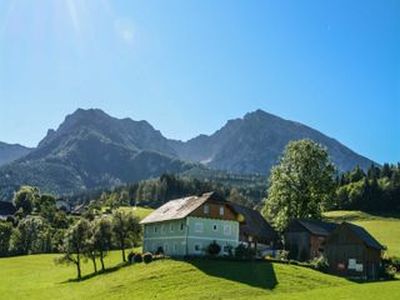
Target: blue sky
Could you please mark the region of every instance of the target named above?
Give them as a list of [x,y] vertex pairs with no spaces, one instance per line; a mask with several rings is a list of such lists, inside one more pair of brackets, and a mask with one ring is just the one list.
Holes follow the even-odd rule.
[[400,162],[400,1],[212,1],[176,1],[46,0],[40,1],[18,0],[2,0],[0,4],[0,141],[35,146],[46,133],[48,128],[56,128],[68,114],[79,108],[101,108],[113,116],[147,120],[167,137],[186,140],[201,133],[213,133],[229,119],[238,117],[259,108],[282,117],[307,124],[340,141],[359,153],[379,162]]

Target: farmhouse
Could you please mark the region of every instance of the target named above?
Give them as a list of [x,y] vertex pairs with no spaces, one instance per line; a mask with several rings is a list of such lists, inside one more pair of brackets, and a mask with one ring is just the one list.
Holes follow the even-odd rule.
[[279,241],[279,237],[276,231],[272,227],[265,219],[260,213],[260,212],[250,208],[236,204],[232,204],[232,206],[235,211],[239,216],[240,221],[239,228],[239,241],[253,248],[261,250],[274,248],[278,245]]
[[303,219],[294,219],[289,225],[284,234],[285,249],[289,251],[290,258],[301,261],[306,261],[320,256],[324,251],[324,246],[326,239],[335,228],[336,228],[337,224],[325,222],[319,220]]
[[198,196],[192,196],[180,199],[170,201],[163,205],[141,221],[144,226],[144,238],[143,251],[156,252],[161,250],[167,255],[174,256],[197,255],[204,255],[208,246],[215,241],[220,245],[222,249],[221,254],[228,254],[230,250],[238,245],[239,241],[239,227],[238,216],[231,204],[223,200],[215,193],[211,192]]
[[16,211],[16,210],[13,204],[9,202],[0,201],[0,221],[1,219],[5,219],[9,216],[13,216]]
[[350,223],[344,222],[336,228],[326,240],[325,255],[328,261],[330,270],[331,273],[343,276],[368,280],[372,280],[377,279],[379,275],[378,272],[381,265],[382,250],[385,248],[371,235],[363,228],[359,226]]

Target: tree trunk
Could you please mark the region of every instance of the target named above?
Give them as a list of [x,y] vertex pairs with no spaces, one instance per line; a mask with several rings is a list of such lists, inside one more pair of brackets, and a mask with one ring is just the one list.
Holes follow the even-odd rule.
[[92,257],[92,261],[94,269],[94,272],[97,273],[97,268],[96,259],[94,255]]
[[125,249],[123,245],[123,248],[120,250],[122,250],[122,254],[123,262],[127,262],[126,261]]
[[77,279],[80,280],[81,280],[81,274],[80,261],[80,257],[78,253],[77,258],[76,266],[77,268]]
[[101,266],[103,273],[105,270],[104,259],[103,252],[100,253],[100,258]]

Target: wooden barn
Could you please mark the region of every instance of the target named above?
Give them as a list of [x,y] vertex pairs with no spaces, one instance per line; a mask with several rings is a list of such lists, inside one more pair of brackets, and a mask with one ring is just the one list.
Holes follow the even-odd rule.
[[305,261],[310,260],[323,254],[326,239],[338,224],[325,222],[319,220],[305,219],[295,219],[288,226],[284,233],[284,237],[285,249],[289,251],[289,258],[301,261]]
[[379,278],[379,269],[381,265],[382,252],[385,248],[371,235],[363,228],[359,226],[350,223],[344,222],[335,229],[326,241],[325,254],[329,264],[329,271],[334,274],[351,278],[367,280],[374,280]]
[[240,242],[248,245],[253,248],[262,250],[264,248],[268,248],[273,249],[277,245],[279,241],[279,237],[277,233],[261,214],[259,211],[241,205],[235,204],[231,204],[233,208],[239,215],[242,219],[240,223],[239,232],[239,238]]

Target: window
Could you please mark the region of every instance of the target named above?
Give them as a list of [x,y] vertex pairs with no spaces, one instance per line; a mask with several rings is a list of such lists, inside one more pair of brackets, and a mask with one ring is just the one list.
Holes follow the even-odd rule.
[[231,235],[231,225],[224,225],[224,235]]
[[178,243],[174,243],[173,246],[173,251],[175,255],[177,252],[177,247],[178,249],[177,244]]
[[219,213],[222,217],[224,214],[224,206],[220,206],[219,209]]
[[161,231],[163,234],[166,230],[165,226],[166,227],[163,223],[161,226]]
[[154,233],[157,233],[158,227],[157,229],[157,225],[154,225]]
[[181,223],[180,226],[180,230],[183,231],[184,229],[184,223]]
[[195,232],[201,233],[202,231],[203,233],[203,223],[195,223]]
[[232,252],[232,249],[233,247],[229,245],[227,245],[223,247],[223,252],[226,254],[230,254],[231,256]]
[[170,232],[174,232],[174,225],[172,222],[170,225]]
[[199,244],[195,244],[194,246],[194,250],[196,253],[200,253],[201,251],[201,245]]
[[165,254],[168,254],[169,253],[168,244],[166,243],[165,242],[164,247],[163,249]]
[[214,224],[213,227],[213,231],[217,231],[218,229],[217,224]]
[[203,210],[204,214],[209,214],[209,206],[210,205],[206,204],[203,206]]

